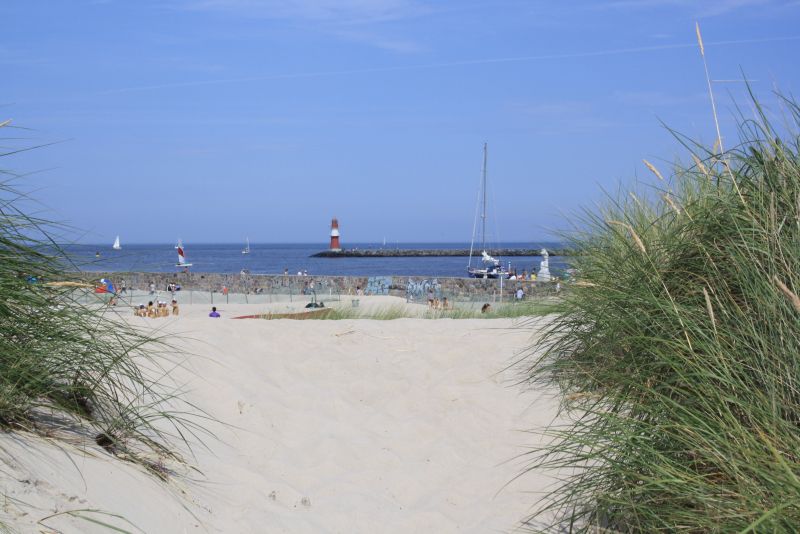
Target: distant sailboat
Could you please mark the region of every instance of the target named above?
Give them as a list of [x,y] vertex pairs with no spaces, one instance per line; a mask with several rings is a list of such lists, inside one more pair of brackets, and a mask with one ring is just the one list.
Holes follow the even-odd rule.
[[186,262],[186,256],[183,247],[182,243],[180,241],[176,247],[178,252],[178,261],[175,267],[187,268],[193,265]]
[[249,238],[246,238],[246,245],[245,249],[241,250],[242,254],[248,254],[250,253],[250,249]]
[[119,235],[117,235],[113,245],[112,246],[113,249],[116,250],[121,250],[120,240]]

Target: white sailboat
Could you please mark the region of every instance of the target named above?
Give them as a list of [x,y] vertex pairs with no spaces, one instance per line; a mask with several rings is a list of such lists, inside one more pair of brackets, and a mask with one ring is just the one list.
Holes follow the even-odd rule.
[[174,247],[176,250],[183,247],[181,238],[178,238],[176,246]]
[[176,263],[176,267],[187,268],[193,265],[187,262],[185,252],[182,243],[179,241],[178,245],[176,246],[178,254],[178,262]]
[[250,249],[249,238],[250,237],[246,238],[246,245],[245,249],[241,250],[242,254],[248,254],[250,253]]
[[117,250],[121,250],[120,239],[118,234],[112,246],[112,249]]
[[469,277],[480,278],[507,278],[509,275],[507,270],[503,268],[500,260],[493,257],[487,252],[486,245],[486,227],[487,205],[487,161],[488,145],[484,142],[483,163],[480,196],[479,200],[480,204],[481,231],[480,235],[481,243],[481,259],[482,266],[472,266],[472,259],[475,242],[475,232],[477,225],[477,209],[475,222],[473,228],[473,234],[470,249],[469,261],[467,270]]

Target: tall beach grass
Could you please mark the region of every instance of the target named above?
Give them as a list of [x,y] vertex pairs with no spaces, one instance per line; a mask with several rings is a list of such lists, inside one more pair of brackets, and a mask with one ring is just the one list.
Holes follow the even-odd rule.
[[800,526],[800,172],[800,107],[785,101],[793,131],[779,136],[755,100],[756,118],[740,120],[740,144],[722,154],[690,142],[691,164],[676,168],[671,181],[663,180],[650,195],[622,195],[599,212],[585,213],[583,230],[570,238],[580,281],[563,301],[563,312],[546,332],[542,351],[529,356],[526,380],[561,390],[564,423],[549,430],[550,442],[533,451],[531,469],[556,469],[563,479],[527,523],[532,528],[557,531],[672,532],[793,532]]
[[85,305],[75,298],[75,286],[81,283],[65,269],[69,261],[52,238],[55,227],[26,213],[30,201],[9,181],[0,182],[0,364],[0,429],[7,431],[28,431],[58,443],[91,442],[119,457],[141,464],[161,479],[168,476],[170,462],[184,462],[173,445],[202,442],[202,413],[179,398],[177,386],[170,386],[169,369],[180,363],[171,356],[175,353],[164,341],[142,334],[120,319],[105,304]]

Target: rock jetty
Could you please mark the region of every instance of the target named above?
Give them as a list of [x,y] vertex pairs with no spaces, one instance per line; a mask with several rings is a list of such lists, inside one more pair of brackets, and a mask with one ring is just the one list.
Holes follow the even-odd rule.
[[[340,257],[433,257],[456,256],[470,256],[470,249],[347,249],[338,251],[328,250],[315,253],[311,257],[335,258]],[[494,249],[489,252],[494,256],[508,257],[523,256],[541,256],[541,250],[535,249],[509,248],[511,249]],[[549,256],[561,256],[566,255],[566,251],[560,250],[548,250]],[[480,256],[480,251],[473,250],[473,255]]]

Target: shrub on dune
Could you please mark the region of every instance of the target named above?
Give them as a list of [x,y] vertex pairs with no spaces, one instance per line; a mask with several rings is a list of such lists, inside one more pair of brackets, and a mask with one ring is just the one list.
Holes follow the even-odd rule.
[[[551,525],[576,531],[592,531],[598,527],[621,532],[685,531],[691,532],[792,531],[800,524],[800,181],[800,149],[797,133],[779,136],[760,112],[757,120],[741,120],[739,147],[722,155],[695,145],[692,165],[676,170],[674,191],[664,186],[651,200],[629,196],[585,217],[586,229],[572,239],[580,281],[564,300],[563,312],[546,333],[544,353],[531,360],[529,380],[559,386],[568,423],[552,432],[553,441],[536,451],[534,467],[556,468],[567,474],[529,525],[558,511]],[[787,102],[795,129],[800,123],[800,108]]]

